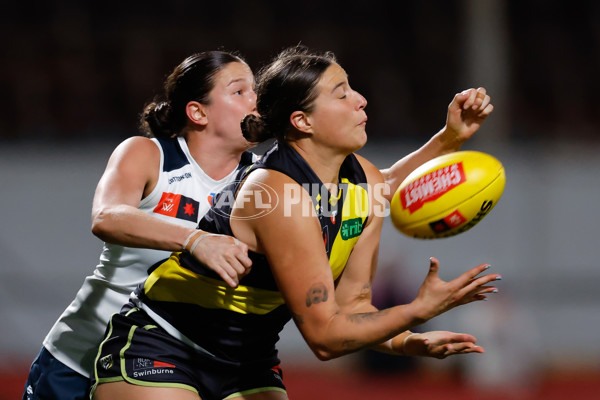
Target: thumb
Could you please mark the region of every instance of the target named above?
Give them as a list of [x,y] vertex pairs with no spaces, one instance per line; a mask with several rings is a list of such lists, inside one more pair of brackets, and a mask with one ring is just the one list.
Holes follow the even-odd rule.
[[469,97],[470,93],[470,90],[465,90],[461,92],[455,95],[455,96],[449,107],[450,111],[453,111],[462,110],[463,107],[462,107]]
[[430,265],[428,275],[428,277],[438,277],[439,267],[439,261],[434,257],[430,257]]

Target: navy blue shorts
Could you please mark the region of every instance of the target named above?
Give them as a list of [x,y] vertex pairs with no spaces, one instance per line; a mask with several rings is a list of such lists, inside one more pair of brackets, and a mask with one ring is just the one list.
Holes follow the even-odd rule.
[[105,340],[101,343],[94,367],[93,393],[98,384],[121,381],[144,386],[182,388],[195,392],[204,400],[220,400],[232,396],[275,390],[285,392],[280,366],[262,367],[258,368],[254,365],[243,365],[222,359],[194,348],[170,335],[155,323],[144,311],[134,308],[126,314],[115,314],[111,319]]
[[78,373],[57,360],[46,348],[42,347],[40,352],[32,364],[30,370],[25,387],[22,400],[80,400],[89,399],[90,379]]

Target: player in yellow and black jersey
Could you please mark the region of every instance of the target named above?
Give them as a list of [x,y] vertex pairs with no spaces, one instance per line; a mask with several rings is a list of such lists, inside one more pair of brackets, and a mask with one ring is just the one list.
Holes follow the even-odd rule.
[[[278,144],[258,163],[244,171],[236,185],[227,188],[214,198],[213,206],[199,226],[202,230],[228,234],[246,243],[253,262],[251,270],[234,289],[185,253],[175,253],[166,261],[156,265],[130,305],[112,319],[96,360],[95,399],[161,398],[180,399],[287,399],[275,343],[284,324],[292,317],[310,348],[318,358],[326,361],[367,347],[398,354],[443,357],[455,354],[483,352],[472,335],[443,332],[411,333],[409,329],[454,307],[482,299],[497,289],[487,284],[499,277],[496,273],[477,277],[489,267],[483,263],[448,283],[438,278],[438,261],[432,258],[429,272],[414,302],[378,311],[371,303],[371,286],[376,267],[378,247],[385,205],[375,190],[385,181],[377,168],[354,153],[366,143],[366,100],[349,86],[348,77],[331,54],[311,54],[299,47],[284,51],[259,74],[257,89],[257,115],[246,116],[241,128],[248,141],[259,142],[275,136]],[[200,236],[191,239],[196,243],[204,238]]]

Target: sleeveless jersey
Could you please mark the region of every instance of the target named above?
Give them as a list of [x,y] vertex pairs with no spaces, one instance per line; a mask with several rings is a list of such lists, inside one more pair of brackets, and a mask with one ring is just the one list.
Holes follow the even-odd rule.
[[[249,362],[253,365],[270,367],[278,363],[276,344],[283,326],[290,320],[290,314],[278,289],[265,256],[249,251],[253,264],[250,273],[242,278],[237,288],[231,288],[215,273],[196,261],[185,252],[174,252],[169,259],[155,266],[145,283],[136,292],[132,302],[145,311],[166,331],[195,348],[236,365],[243,365]],[[199,224],[199,229],[231,235],[230,217],[233,205],[233,198],[244,178],[254,170],[262,168],[276,170],[287,175],[303,187],[310,194],[321,225],[324,248],[327,254],[334,280],[340,276],[367,220],[369,208],[365,173],[354,155],[348,156],[340,168],[338,195],[331,195],[315,173],[299,154],[289,146],[276,144],[262,159],[244,171],[240,171],[240,176],[222,192],[216,195],[212,207]],[[302,260],[298,260],[296,268],[302,268]]]
[[[123,305],[127,303],[132,292],[148,275],[148,267],[170,256],[170,251],[126,247],[105,242],[99,262],[92,275],[88,276],[73,301],[59,318],[42,343],[50,353],[65,365],[87,377],[92,373],[97,347],[102,338],[111,315],[119,312]],[[180,137],[175,139],[152,139],[159,148],[161,153],[159,178],[153,191],[139,203],[138,209],[163,220],[192,228],[197,226],[199,220],[209,208],[214,194],[232,181],[240,167],[250,165],[253,160],[253,153],[245,152],[239,166],[226,177],[217,181],[206,175],[192,157],[184,139]]]

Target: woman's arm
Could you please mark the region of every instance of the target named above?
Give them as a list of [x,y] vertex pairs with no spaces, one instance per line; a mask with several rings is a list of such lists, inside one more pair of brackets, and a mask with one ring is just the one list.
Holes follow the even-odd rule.
[[194,229],[160,220],[138,209],[139,202],[155,187],[159,174],[160,152],[157,146],[149,139],[142,137],[133,137],[124,141],[115,149],[97,186],[92,207],[92,232],[103,241],[124,246],[148,248],[171,251],[180,250],[186,238],[192,233]]
[[481,87],[477,89],[468,89],[455,95],[448,107],[446,125],[426,143],[420,148],[401,159],[388,168],[380,170],[389,187],[389,191],[386,197],[390,202],[397,189],[404,179],[415,169],[429,160],[439,156],[460,150],[463,143],[473,136],[479,129],[481,125],[493,110],[493,106],[490,102],[490,98],[485,89]]
[[[307,343],[318,358],[324,360],[333,358],[381,343],[458,305],[481,299],[483,294],[495,289],[483,286],[497,277],[493,275],[476,278],[485,268],[485,264],[472,269],[451,282],[442,282],[437,275],[437,264],[433,265],[416,299],[410,304],[366,312],[352,309],[351,300],[345,297],[338,299],[331,271],[323,243],[321,228],[317,218],[314,214],[312,201],[306,191],[292,189],[300,186],[283,174],[274,171],[260,170],[250,175],[236,197],[245,199],[243,208],[236,206],[232,215],[232,228],[236,236],[267,256],[274,276],[298,327]],[[354,268],[364,268],[369,276],[375,263],[382,217],[371,217],[351,255]],[[246,219],[260,210],[252,206],[260,202],[252,200],[258,194],[250,188],[269,186],[280,195],[280,204],[267,214],[255,219]],[[296,197],[291,200],[290,193],[297,193]]]
[[[156,184],[159,176],[160,152],[155,143],[145,137],[133,137],[126,140],[115,149],[97,186],[92,207],[92,233],[103,241],[124,246],[173,251],[181,251],[187,238],[195,232],[201,236],[200,231],[156,218],[138,209],[139,202],[152,191]],[[244,274],[251,263],[247,255],[247,246],[242,243],[236,246],[229,236],[215,236],[202,239],[194,250],[194,256],[214,270],[232,286],[236,286],[239,281],[238,275]],[[191,248],[189,242],[186,249]]]

